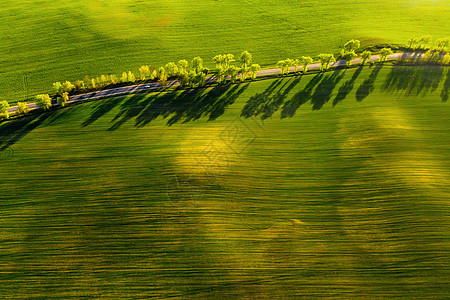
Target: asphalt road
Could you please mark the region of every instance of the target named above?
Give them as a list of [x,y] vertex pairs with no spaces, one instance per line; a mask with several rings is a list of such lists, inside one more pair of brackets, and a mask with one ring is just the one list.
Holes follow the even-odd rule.
[[[156,83],[146,83],[129,86],[119,87],[105,90],[70,96],[67,103],[72,103],[106,97],[128,94],[139,91],[154,90],[162,88],[162,84]],[[419,58],[423,56],[423,54],[417,53],[396,53],[387,57],[388,60],[392,60],[412,58]],[[281,73],[279,68],[275,68],[273,69],[265,69],[258,72],[257,76],[263,76]],[[346,65],[346,60],[340,60],[331,64],[330,67],[334,67]],[[315,70],[320,68],[320,63],[316,63],[308,65],[308,70]],[[30,111],[35,110],[40,108],[34,103],[27,104]],[[17,106],[14,106],[8,109],[9,114],[14,114],[17,110]],[[168,86],[178,86],[179,84],[177,80],[169,81]],[[374,61],[379,61],[379,55],[375,55],[367,62]],[[213,76],[206,78],[206,82],[213,82],[217,79]],[[361,58],[357,58],[352,61],[353,64],[360,63],[362,59]],[[58,106],[57,102],[53,98],[52,102],[52,106]],[[294,72],[294,67],[291,67],[290,72]]]

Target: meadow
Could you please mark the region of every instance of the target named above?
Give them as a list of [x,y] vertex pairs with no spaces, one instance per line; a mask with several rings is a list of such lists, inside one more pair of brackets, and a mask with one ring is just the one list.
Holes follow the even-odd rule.
[[222,0],[165,0],[161,1],[101,0],[22,1],[4,0],[0,6],[0,86],[1,100],[8,100],[11,104],[28,99],[37,94],[50,92],[52,82],[69,80],[73,82],[87,75],[91,77],[112,73],[119,74],[128,70],[136,72],[141,65],[148,64],[157,66],[181,59],[191,59],[198,55],[204,58],[207,66],[212,67],[212,56],[221,53],[231,53],[238,55],[245,49],[254,55],[254,61],[264,67],[273,66],[277,61],[288,57],[295,58],[305,55],[315,56],[322,52],[333,53],[349,39],[354,38],[361,40],[363,46],[381,43],[405,43],[410,38],[430,34],[437,38],[446,37],[450,31],[450,7],[445,0],[406,0],[346,1],[342,0],[328,1]]
[[[0,296],[15,298],[174,298],[280,298],[285,297],[382,298],[444,298],[449,294],[450,132],[448,102],[449,68],[436,66],[400,66],[388,65],[336,70],[325,73],[286,77],[235,85],[131,95],[87,103],[0,124],[1,182],[2,200],[0,204]],[[269,62],[273,59],[260,51],[260,60]],[[216,5],[239,5],[235,2],[214,1]],[[337,41],[332,38],[324,44],[331,48]],[[138,58],[138,54],[127,58],[129,63]],[[163,1],[169,10],[171,1]],[[107,56],[103,62],[108,68]]]

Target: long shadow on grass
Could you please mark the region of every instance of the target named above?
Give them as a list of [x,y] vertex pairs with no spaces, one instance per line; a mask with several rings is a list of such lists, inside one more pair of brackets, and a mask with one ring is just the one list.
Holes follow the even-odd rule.
[[429,93],[436,91],[440,83],[444,77],[444,67],[435,65],[427,65],[405,66],[399,65],[393,67],[388,75],[382,89],[388,92],[403,92],[405,96],[414,95],[419,95],[424,96]]
[[339,88],[338,93],[335,97],[332,104],[334,108],[340,101],[344,100],[347,96],[353,89],[354,88],[354,84],[356,80],[360,74],[363,68],[361,65],[354,73],[351,79],[346,81],[343,85]]
[[446,79],[440,95],[441,97],[442,102],[447,102],[447,101],[449,97],[449,92],[448,92],[450,85],[450,70],[448,70],[446,75]]
[[375,66],[368,78],[364,80],[364,81],[359,87],[356,92],[355,96],[357,101],[360,102],[363,100],[372,93],[375,87],[375,82],[378,75],[382,67],[381,63],[380,65]]
[[281,113],[281,118],[292,117],[296,114],[295,113],[300,106],[307,102],[311,99],[313,90],[316,86],[322,79],[325,74],[321,73],[314,76],[308,83],[303,90],[297,93],[288,101],[284,103]]
[[85,127],[92,124],[94,122],[109,112],[120,103],[124,99],[121,97],[114,97],[116,98],[112,98],[104,100],[99,101],[97,105],[95,106],[93,111],[90,117],[82,123],[82,126]]
[[121,104],[119,113],[112,119],[113,125],[108,129],[113,131],[119,128],[130,119],[135,119],[135,127],[143,127],[159,117],[167,120],[167,125],[170,126],[179,122],[187,122],[196,120],[202,117],[208,117],[209,122],[214,120],[223,114],[228,106],[229,106],[248,88],[248,84],[244,85],[239,85],[220,85],[213,88],[198,88],[179,91],[177,90],[166,93],[162,92],[156,95],[151,95],[145,96],[139,95],[135,95],[127,99]]
[[333,91],[336,86],[343,77],[344,77],[345,73],[338,69],[331,74],[324,76],[321,82],[317,86],[314,92],[311,97],[311,102],[313,106],[312,109],[315,110],[320,110],[326,102],[327,103],[330,99]]
[[41,114],[38,114],[16,120],[4,123],[0,127],[0,152],[13,145],[16,143],[26,135],[39,126],[51,116],[51,113],[45,113]]
[[266,119],[272,116],[280,107],[284,102],[287,96],[290,92],[300,81],[302,77],[293,77],[289,80],[286,79],[284,84],[280,87],[281,84],[284,80],[280,79],[275,81],[262,93],[258,93],[253,96],[248,100],[240,115],[246,118],[261,115],[261,119]]

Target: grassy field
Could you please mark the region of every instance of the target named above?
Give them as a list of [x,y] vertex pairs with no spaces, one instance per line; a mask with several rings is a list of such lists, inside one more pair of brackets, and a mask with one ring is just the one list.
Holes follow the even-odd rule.
[[347,39],[358,38],[365,45],[384,42],[405,43],[408,38],[432,33],[436,38],[446,37],[450,31],[450,7],[447,0],[429,0],[323,1],[307,0],[303,1],[247,0],[165,0],[161,1],[101,0],[21,1],[5,0],[0,7],[0,98],[13,103],[43,92],[50,92],[51,84],[58,81],[82,79],[85,75],[94,76],[131,70],[135,71],[144,64],[162,65],[170,61],[189,59],[198,55],[203,57],[208,67],[212,67],[212,58],[215,54],[231,52],[238,56],[244,49],[253,52],[255,61],[263,66],[274,65],[278,60],[307,54],[315,56],[321,52],[335,52]]
[[450,80],[448,67],[403,67],[386,65],[329,72],[325,74],[277,79],[181,92],[142,94],[93,102],[15,121],[0,124],[1,169],[0,238],[0,297],[23,298],[97,297],[112,298],[258,298],[286,297],[399,298],[445,298],[450,292],[449,280],[450,118],[447,99]]

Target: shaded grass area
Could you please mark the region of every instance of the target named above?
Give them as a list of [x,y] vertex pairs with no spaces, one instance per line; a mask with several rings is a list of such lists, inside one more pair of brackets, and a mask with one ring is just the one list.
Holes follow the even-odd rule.
[[[336,297],[444,298],[448,294],[449,230],[450,136],[448,105],[439,97],[448,86],[448,68],[418,69],[413,78],[439,77],[438,86],[413,80],[405,87],[397,84],[410,76],[410,70],[395,66],[342,70],[327,74],[283,78],[237,85],[106,99],[0,124],[0,149],[13,149],[15,154],[1,161],[0,276],[0,295],[16,298],[85,297],[161,297],[201,298]],[[370,86],[360,102],[357,94],[362,86]]]
[[227,1],[203,0],[188,0],[143,1],[119,0],[110,1],[66,0],[56,2],[47,0],[19,2],[11,0],[5,0],[0,10],[0,17],[3,21],[0,27],[0,60],[2,67],[0,78],[1,97],[13,104],[40,93],[50,92],[52,82],[82,79],[86,74],[92,77],[112,73],[120,75],[123,71],[133,70],[135,74],[142,64],[163,65],[170,61],[189,60],[198,55],[205,59],[206,66],[213,68],[212,57],[219,53],[232,53],[238,56],[244,49],[253,53],[255,62],[265,67],[288,57],[297,58],[303,55],[314,56],[322,52],[338,52],[338,48],[351,38],[361,39],[363,46],[376,43],[405,43],[411,37],[432,34],[437,38],[445,37],[450,30],[447,20],[450,15],[448,3],[442,0],[435,1],[431,4],[425,1],[381,0],[372,2],[322,1],[305,0],[292,6],[291,2],[268,0]]

